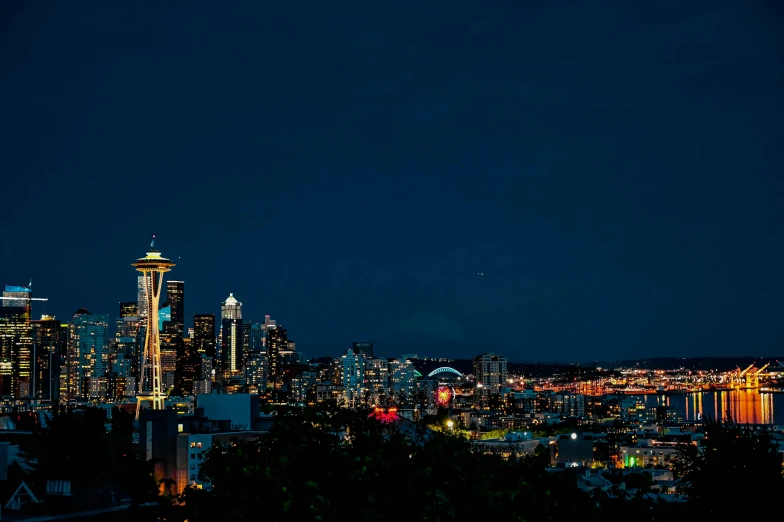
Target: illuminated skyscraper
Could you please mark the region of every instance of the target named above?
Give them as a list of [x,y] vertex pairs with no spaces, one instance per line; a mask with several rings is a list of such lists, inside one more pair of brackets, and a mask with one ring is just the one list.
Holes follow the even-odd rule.
[[477,384],[481,384],[482,388],[487,389],[490,394],[499,393],[502,387],[506,386],[507,374],[507,361],[506,357],[497,355],[493,353],[485,353],[474,358],[473,363],[473,369]]
[[214,360],[216,356],[216,328],[215,315],[211,314],[194,314],[194,342],[197,353],[203,354]]
[[221,308],[221,343],[220,364],[219,369],[224,376],[235,375],[239,373],[242,368],[244,351],[243,348],[244,342],[242,312],[242,304],[231,293],[224,303]]
[[366,363],[367,359],[363,353],[355,353],[354,349],[349,349],[341,358],[341,370],[340,381],[343,388],[346,402],[353,407],[361,401],[366,382]]
[[27,388],[31,374],[32,338],[31,328],[27,306],[17,307],[3,306],[0,310],[0,394],[18,398],[22,396],[28,396],[31,391]]
[[0,386],[2,393],[18,397],[27,397],[31,395],[30,380],[32,373],[32,362],[34,349],[31,322],[33,301],[47,301],[47,298],[32,298],[32,281],[27,287],[19,286],[6,286],[3,293],[2,300],[3,306],[1,310],[0,327],[0,376],[3,382]]
[[[3,306],[11,308],[22,308],[27,307],[31,296],[31,291],[30,287],[16,286],[6,285],[3,294]],[[12,299],[17,298],[19,299]]]
[[70,344],[66,363],[68,368],[68,399],[85,398],[89,396],[90,379],[96,379],[103,378],[108,368],[109,320],[108,315],[93,314],[85,309],[80,309],[75,314],[70,329]]
[[221,319],[242,319],[242,305],[233,295],[231,292],[230,295],[222,305],[221,308]]
[[288,351],[288,345],[287,330],[277,325],[267,325],[267,335],[266,344],[268,368],[269,368],[268,377],[269,384],[273,388],[279,387],[282,383],[282,378],[283,374],[282,367],[282,352]]
[[414,388],[416,383],[415,370],[413,363],[409,360],[405,358],[390,360],[388,364],[390,380],[390,390],[392,398],[400,404],[409,401],[413,398]]
[[194,339],[184,339],[177,337],[180,341],[177,348],[176,372],[175,373],[175,392],[182,396],[192,394],[194,382],[198,381],[201,375],[201,355],[196,351]]
[[250,354],[265,353],[266,325],[255,323],[250,326],[248,333],[248,349]]
[[33,361],[33,369],[31,381],[31,396],[47,401],[52,401],[59,398],[59,383],[60,369],[66,349],[68,337],[68,326],[53,317],[44,315],[40,320],[32,321],[34,349],[35,357]]
[[167,281],[167,282],[167,300],[171,311],[170,324],[164,325],[168,332],[182,336],[184,333],[184,281]]
[[[137,407],[136,416],[138,420],[142,401],[151,401],[153,410],[163,410],[165,395],[163,388],[161,368],[159,326],[157,320],[148,320],[146,326],[139,393],[137,395]],[[163,280],[163,274],[176,265],[169,260],[162,257],[160,252],[154,248],[154,235],[153,240],[145,257],[139,259],[131,265],[142,273],[143,280],[139,285],[144,292],[143,307],[140,301],[140,316],[143,308],[148,318],[158,318],[158,309]],[[148,372],[150,376],[148,388],[146,383]]]
[[123,318],[128,317],[138,317],[139,313],[139,308],[137,302],[119,302],[119,317]]

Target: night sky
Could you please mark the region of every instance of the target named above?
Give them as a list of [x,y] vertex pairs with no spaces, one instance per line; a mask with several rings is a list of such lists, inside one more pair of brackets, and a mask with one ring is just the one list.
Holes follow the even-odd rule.
[[136,299],[136,274],[130,263],[144,254],[153,233],[163,254],[178,263],[170,277],[186,281],[186,314],[217,313],[230,291],[243,303],[246,320],[272,314],[306,355],[337,355],[354,340],[372,340],[384,356],[411,350],[430,355],[472,356],[486,346],[517,360],[588,360],[645,356],[774,355],[784,352],[784,10],[778,1],[555,2],[542,0],[485,2],[414,0],[302,2],[129,2],[125,1],[35,2],[0,2],[0,195],[3,227],[0,284],[25,284],[32,277],[36,294],[51,301],[35,308],[68,320],[79,307],[116,316],[118,302]]

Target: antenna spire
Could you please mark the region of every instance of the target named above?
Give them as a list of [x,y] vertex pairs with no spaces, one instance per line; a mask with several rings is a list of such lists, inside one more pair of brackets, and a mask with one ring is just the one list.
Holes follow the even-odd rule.
[[150,245],[150,248],[153,249],[154,249],[154,246],[155,236],[153,233],[152,238]]

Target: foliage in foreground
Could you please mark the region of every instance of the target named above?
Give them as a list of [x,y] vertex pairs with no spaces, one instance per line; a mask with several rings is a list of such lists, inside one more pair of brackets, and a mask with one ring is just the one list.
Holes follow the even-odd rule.
[[739,424],[729,418],[723,421],[707,419],[704,425],[704,439],[699,448],[690,445],[682,447],[679,453],[676,470],[684,482],[683,491],[689,496],[691,509],[702,514],[722,514],[727,510],[726,499],[749,500],[755,503],[752,509],[755,518],[763,519],[768,516],[781,515],[778,500],[784,492],[784,479],[782,475],[782,456],[770,432]]
[[366,521],[433,520],[582,520],[592,500],[576,488],[574,478],[547,472],[541,456],[514,463],[473,452],[469,441],[435,433],[427,441],[399,433],[396,426],[382,425],[360,413],[344,411],[332,415],[307,410],[284,417],[262,440],[241,442],[226,449],[209,451],[201,475],[212,482],[212,491],[188,489],[183,496],[184,504],[177,515],[192,522],[223,520],[258,520],[260,516],[270,520],[332,521],[361,520]]
[[[127,495],[136,503],[156,500],[158,489],[151,474],[150,465],[139,459],[133,439],[133,416],[126,412],[114,408],[111,420],[107,421],[105,411],[93,407],[77,414],[68,410],[56,408],[48,427],[36,430],[31,438],[25,440],[21,447],[27,461],[32,469],[19,477],[39,492],[44,491],[47,480],[69,480],[74,493],[86,492],[85,501],[100,503],[110,499],[97,499],[101,490],[117,491],[116,495]],[[17,481],[12,487],[19,486]],[[106,430],[108,421],[110,429]]]

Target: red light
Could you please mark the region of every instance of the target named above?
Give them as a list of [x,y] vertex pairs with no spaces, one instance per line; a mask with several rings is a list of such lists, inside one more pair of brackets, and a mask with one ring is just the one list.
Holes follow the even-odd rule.
[[397,413],[397,408],[393,407],[385,411],[384,409],[376,406],[370,416],[383,423],[391,423],[397,420],[399,417]]

